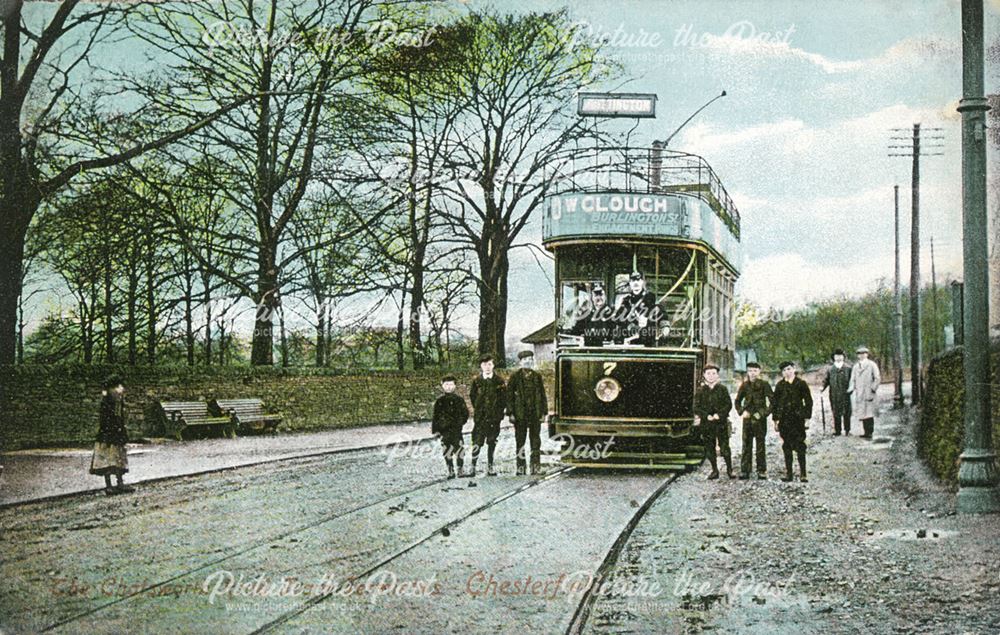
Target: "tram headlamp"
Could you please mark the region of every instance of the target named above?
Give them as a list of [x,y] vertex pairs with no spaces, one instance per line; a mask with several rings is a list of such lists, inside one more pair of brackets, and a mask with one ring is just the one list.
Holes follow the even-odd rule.
[[608,403],[612,402],[620,395],[622,388],[620,383],[612,377],[604,377],[597,382],[594,390],[597,398],[603,402]]

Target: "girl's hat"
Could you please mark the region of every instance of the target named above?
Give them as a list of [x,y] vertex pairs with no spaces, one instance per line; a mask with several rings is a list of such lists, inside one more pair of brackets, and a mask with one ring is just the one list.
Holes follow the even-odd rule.
[[107,391],[112,389],[118,386],[123,384],[122,378],[117,375],[113,375],[106,378],[103,384],[103,389]]

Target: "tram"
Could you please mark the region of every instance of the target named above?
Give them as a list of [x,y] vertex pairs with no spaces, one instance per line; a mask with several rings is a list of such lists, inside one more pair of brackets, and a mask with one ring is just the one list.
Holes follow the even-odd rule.
[[714,171],[701,156],[666,150],[654,144],[652,148],[597,148],[575,151],[566,163],[566,172],[544,201],[543,244],[555,257],[555,411],[549,422],[549,436],[563,441],[563,462],[590,467],[675,470],[692,469],[703,461],[704,449],[698,436],[692,402],[704,363],[718,365],[724,381],[733,382],[735,332],[733,290],[739,274],[740,214]]

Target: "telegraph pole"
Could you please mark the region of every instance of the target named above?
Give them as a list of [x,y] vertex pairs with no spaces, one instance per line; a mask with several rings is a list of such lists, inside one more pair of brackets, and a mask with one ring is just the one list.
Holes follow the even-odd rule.
[[958,108],[962,118],[963,230],[963,271],[964,275],[963,312],[963,362],[965,393],[964,414],[964,450],[960,456],[958,506],[959,511],[965,513],[1000,513],[1000,495],[997,490],[997,466],[992,444],[991,395],[988,284],[988,218],[986,200],[986,133],[985,116],[989,107],[984,95],[983,46],[983,0],[962,0],[963,82],[963,97]]
[[903,315],[900,288],[901,267],[900,262],[900,228],[899,205],[899,186],[895,185],[894,190],[895,216],[895,253],[894,298],[895,309],[894,316],[894,339],[896,374],[895,385],[894,408],[898,409],[904,407],[904,400],[902,391],[903,379],[903,347],[902,324]]
[[940,347],[939,318],[937,290],[936,283],[936,271],[933,234],[930,238],[931,260],[931,295],[933,322],[933,330],[931,344],[931,356],[936,355],[939,351]]
[[911,351],[911,404],[916,405],[921,403],[922,394],[921,316],[920,293],[920,251],[919,228],[919,188],[920,124],[916,123],[913,127],[911,199],[911,268],[910,291]]
[[[911,403],[916,406],[920,403],[922,395],[921,371],[922,365],[921,347],[920,304],[920,209],[919,187],[920,171],[920,156],[936,156],[944,153],[921,152],[921,123],[914,123],[910,145],[890,145],[889,148],[903,148],[911,150],[906,153],[890,153],[890,156],[907,156],[912,157],[911,208],[911,265],[910,288],[911,390]],[[928,149],[939,149],[941,144],[934,143],[924,146]],[[941,131],[941,128],[925,128],[925,130]],[[933,136],[928,139],[940,139],[944,136]],[[907,137],[891,137],[895,139],[907,139]]]

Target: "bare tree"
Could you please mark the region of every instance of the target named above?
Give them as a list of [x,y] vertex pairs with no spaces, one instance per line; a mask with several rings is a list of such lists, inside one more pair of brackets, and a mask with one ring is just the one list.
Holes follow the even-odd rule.
[[565,11],[500,15],[489,12],[473,13],[465,21],[473,34],[458,84],[470,91],[471,97],[458,124],[456,137],[447,154],[457,177],[447,188],[452,203],[449,214],[457,235],[475,252],[478,266],[477,287],[480,303],[478,334],[480,352],[495,355],[498,365],[504,365],[508,291],[509,256],[517,238],[549,190],[556,168],[564,162],[564,151],[582,139],[596,135],[593,120],[576,117],[571,104],[578,90],[604,78],[611,68],[603,65],[596,49],[573,38],[576,27]]
[[[260,96],[245,107],[229,111],[188,139],[193,151],[198,143],[224,159],[234,173],[224,194],[247,218],[255,233],[232,237],[234,253],[241,253],[239,271],[216,271],[258,305],[251,357],[252,364],[273,363],[273,338],[271,315],[276,309],[282,268],[300,255],[295,249],[279,260],[280,246],[310,187],[320,175],[336,171],[345,132],[361,111],[348,87],[360,72],[370,41],[352,36],[363,31],[369,21],[377,19],[383,2],[372,0],[299,0],[259,2],[244,0],[221,3],[185,3],[152,7],[146,23],[132,27],[135,34],[154,49],[173,68],[163,79],[170,84],[169,92],[150,82],[136,82],[133,87],[155,102],[165,115],[187,117],[206,103],[216,109],[249,90]],[[171,159],[182,162],[188,159],[181,150],[171,149]],[[249,39],[232,35],[247,32],[256,34]]]
[[43,201],[63,188],[84,171],[118,165],[148,151],[170,144],[256,96],[244,91],[214,112],[205,109],[188,112],[189,118],[173,118],[160,125],[131,129],[127,145],[93,147],[100,139],[121,141],[119,136],[79,133],[81,125],[128,122],[137,112],[118,113],[102,122],[99,116],[80,116],[102,101],[94,93],[114,91],[121,103],[122,86],[80,80],[97,44],[113,36],[129,14],[142,6],[135,3],[84,3],[79,0],[63,0],[51,11],[46,3],[32,3],[31,15],[26,15],[24,0],[11,0],[1,5],[3,51],[0,60],[0,365],[14,362],[18,299],[22,288],[25,241],[30,224]]

